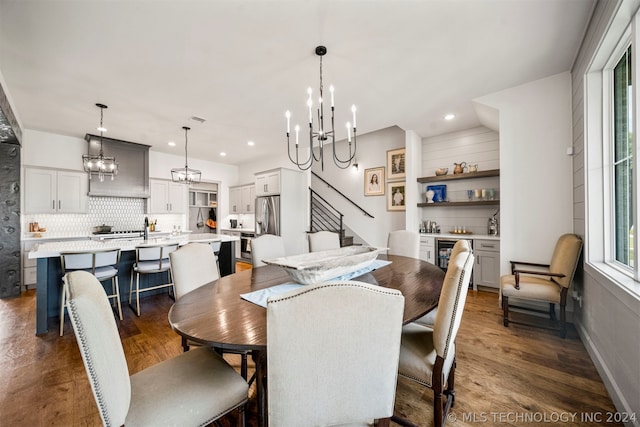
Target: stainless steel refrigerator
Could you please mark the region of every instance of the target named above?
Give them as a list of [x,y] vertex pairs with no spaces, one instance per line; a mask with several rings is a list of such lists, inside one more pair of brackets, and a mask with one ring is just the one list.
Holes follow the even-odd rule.
[[273,196],[264,196],[256,198],[255,215],[255,237],[265,234],[281,235],[280,222],[280,195],[275,195]]

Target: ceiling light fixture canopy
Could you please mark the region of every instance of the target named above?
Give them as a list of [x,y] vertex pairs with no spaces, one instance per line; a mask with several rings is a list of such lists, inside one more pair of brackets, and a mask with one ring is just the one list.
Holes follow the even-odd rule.
[[184,167],[171,169],[172,181],[186,184],[197,183],[201,182],[201,170],[190,169],[188,166],[187,145],[188,145],[188,132],[190,128],[186,126],[181,127],[185,132],[185,163]]
[[[334,123],[334,86],[329,86],[330,96],[331,119],[330,130],[325,129],[324,118],[323,82],[322,73],[322,58],[327,52],[326,46],[318,46],[315,50],[316,55],[320,56],[320,82],[317,112],[317,130],[314,129],[312,90],[310,86],[308,89],[308,100],[307,100],[309,128],[309,149],[310,153],[308,159],[301,161],[299,157],[299,134],[300,128],[296,123],[295,130],[295,160],[291,153],[290,138],[290,121],[291,115],[290,111],[286,111],[287,129],[286,133],[288,153],[290,159],[292,163],[296,164],[299,169],[306,170],[310,168],[314,161],[320,162],[322,171],[324,168],[324,145],[330,138],[332,143],[333,160],[337,167],[341,169],[347,169],[355,159],[356,149],[356,108],[353,104],[351,108],[353,122],[346,123],[349,152],[347,158],[339,158],[336,151]],[[314,151],[314,140],[317,139],[318,157]]]
[[[115,157],[110,157],[104,156],[103,149],[103,132],[108,131],[103,125],[103,111],[108,108],[106,105],[99,103],[94,104],[100,108],[100,126],[96,129],[100,131],[100,150],[98,155],[87,154],[83,155],[83,165],[84,171],[88,173],[89,179],[92,179],[92,176],[97,175],[100,182],[104,181],[105,176],[110,177],[112,181],[113,181],[118,172],[118,166]],[[91,143],[89,139],[89,148]]]

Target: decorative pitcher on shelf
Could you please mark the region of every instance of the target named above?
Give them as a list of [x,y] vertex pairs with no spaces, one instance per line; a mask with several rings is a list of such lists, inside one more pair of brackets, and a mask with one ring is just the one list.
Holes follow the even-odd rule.
[[460,174],[464,172],[464,168],[466,167],[466,162],[462,162],[460,163],[454,163],[454,167],[455,165],[453,172],[455,174]]

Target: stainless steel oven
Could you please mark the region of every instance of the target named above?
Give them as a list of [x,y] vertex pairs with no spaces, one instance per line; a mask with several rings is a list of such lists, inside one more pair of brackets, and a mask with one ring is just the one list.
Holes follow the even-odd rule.
[[251,261],[251,240],[255,237],[255,233],[242,232],[240,238],[241,238],[240,242],[241,248],[241,258],[245,260]]

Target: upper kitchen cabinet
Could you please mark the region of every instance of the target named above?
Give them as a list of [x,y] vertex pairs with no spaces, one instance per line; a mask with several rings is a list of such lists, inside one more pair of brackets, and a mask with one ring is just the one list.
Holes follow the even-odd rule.
[[87,207],[88,177],[86,173],[80,172],[26,167],[25,172],[25,213],[86,213]]
[[278,168],[278,170],[265,171],[255,175],[255,196],[275,195],[280,194],[281,182],[281,172]]
[[229,214],[250,214],[254,213],[255,197],[255,187],[252,183],[248,185],[229,187]]
[[187,196],[187,186],[181,183],[175,183],[171,181],[158,179],[149,179],[150,196],[148,206],[148,213],[161,214],[165,213],[178,214],[182,214],[186,212]]
[[251,184],[252,185],[246,185],[241,188],[241,205],[243,212],[241,213],[251,214],[255,212],[255,185]]

